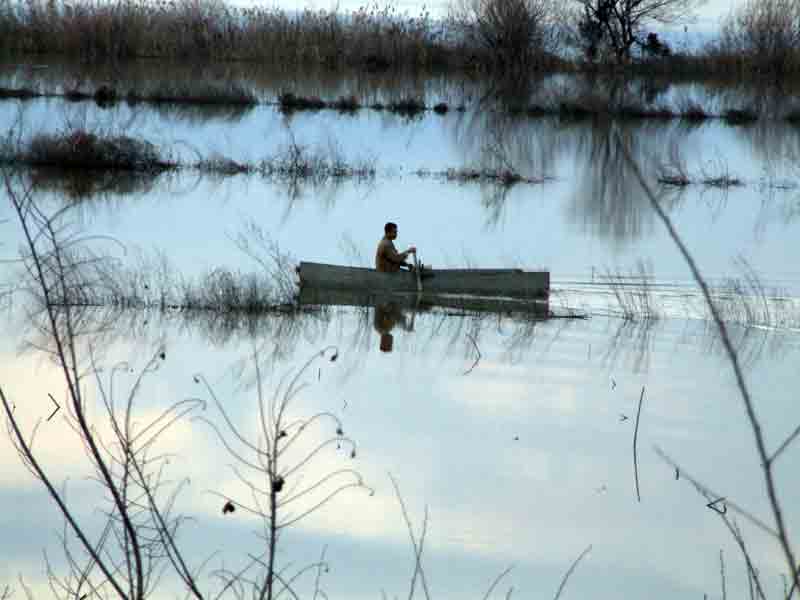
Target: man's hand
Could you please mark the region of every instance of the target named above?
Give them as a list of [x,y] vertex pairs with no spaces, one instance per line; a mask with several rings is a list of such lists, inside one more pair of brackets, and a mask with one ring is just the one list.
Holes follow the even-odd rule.
[[417,249],[416,248],[415,246],[410,246],[406,252],[408,254],[416,254]]

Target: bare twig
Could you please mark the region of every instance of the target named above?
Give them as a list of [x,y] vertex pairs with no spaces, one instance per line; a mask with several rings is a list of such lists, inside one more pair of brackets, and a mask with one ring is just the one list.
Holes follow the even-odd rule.
[[639,400],[635,424],[633,443],[633,459],[634,465],[635,489],[638,502],[641,502],[638,471],[638,461],[637,446],[638,434],[642,404],[645,392],[645,388],[643,385]]
[[727,600],[727,596],[726,579],[724,557],[722,548],[719,553],[720,566],[721,588],[721,592],[722,600]]
[[470,368],[465,371],[462,375],[467,375],[472,372],[479,363],[482,357],[480,350],[474,336],[468,333],[467,332],[466,336],[472,343],[475,349],[477,356]]
[[800,424],[786,439],[773,454],[769,457],[769,462],[772,463],[778,458],[781,453],[785,451],[788,446],[800,436]]
[[390,478],[395,491],[396,496],[400,505],[403,517],[406,524],[415,555],[415,568],[409,592],[409,600],[413,597],[414,589],[417,576],[418,574],[422,585],[426,600],[430,600],[430,596],[424,571],[421,561],[423,547],[424,537],[427,527],[427,519],[428,515],[426,506],[422,535],[418,545],[405,503],[400,492],[399,486],[394,477],[390,473]]
[[554,600],[558,600],[567,582],[572,574],[579,564],[583,559],[592,549],[591,543],[587,548],[583,550],[581,554],[576,558],[567,571],[564,576],[554,597]]
[[618,134],[617,143],[654,210],[689,267],[695,281],[700,288],[718,331],[735,376],[736,382],[754,438],[756,448],[762,467],[764,482],[780,546],[783,552],[793,583],[793,590],[800,582],[800,570],[789,537],[783,514],[783,510],[779,498],[766,443],[750,392],[745,380],[736,351],[733,346],[726,326],[711,296],[710,290],[695,261],[666,213],[661,206],[656,196],[650,188],[638,166],[631,156],[628,148]]
[[[495,578],[485,594],[482,600],[488,600],[492,592],[502,579],[512,571],[513,566],[509,566]],[[506,596],[507,600],[510,596],[512,588],[510,588]]]

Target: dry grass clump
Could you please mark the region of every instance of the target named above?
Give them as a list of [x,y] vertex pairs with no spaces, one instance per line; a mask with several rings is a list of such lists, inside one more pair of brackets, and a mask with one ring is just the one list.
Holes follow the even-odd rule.
[[257,171],[257,166],[247,163],[242,163],[218,154],[206,159],[202,159],[193,164],[195,169],[201,172],[225,176],[232,176],[242,174],[249,174]]
[[348,96],[341,96],[336,100],[329,104],[330,107],[340,112],[350,114],[355,112],[361,108],[361,104],[357,98],[353,95]]
[[660,106],[650,107],[629,102],[621,105],[615,109],[614,113],[622,118],[637,119],[654,119],[667,120],[675,118],[675,113],[669,108],[665,106]]
[[703,106],[694,100],[684,99],[680,101],[679,100],[677,113],[682,120],[693,122],[701,122],[710,119],[711,117],[703,107]]
[[280,149],[275,155],[260,162],[254,169],[262,176],[291,184],[307,183],[318,185],[350,179],[361,181],[373,180],[376,174],[375,159],[362,159],[355,162],[348,162],[343,155],[340,148],[331,142],[325,147],[311,148],[293,141]]
[[747,125],[755,123],[759,118],[758,114],[754,109],[748,108],[743,108],[739,109],[729,109],[724,112],[722,116],[725,121],[730,125]]
[[426,105],[421,99],[409,96],[392,102],[385,108],[389,111],[411,118],[418,116],[426,110]]
[[153,308],[161,310],[175,309],[211,311],[226,313],[260,313],[278,310],[283,311],[294,303],[296,292],[294,270],[295,258],[284,252],[257,224],[250,222],[233,239],[234,244],[258,266],[257,270],[245,271],[223,267],[216,267],[196,276],[186,277],[174,267],[164,254],[146,255],[140,254],[133,264],[125,265],[115,260],[87,260],[81,274],[82,285],[75,287],[68,297],[58,300],[73,305],[105,306],[119,308]]
[[252,90],[246,88],[239,83],[229,82],[222,85],[208,82],[198,82],[179,85],[165,85],[142,93],[131,89],[124,98],[131,104],[142,102],[158,104],[166,103],[185,104],[227,105],[253,106],[258,103],[258,99]]
[[280,112],[289,113],[301,110],[320,110],[328,107],[327,103],[322,100],[318,97],[306,97],[298,96],[290,92],[283,92],[278,97],[278,103]]
[[17,146],[6,145],[2,153],[5,162],[13,162],[37,166],[49,166],[67,168],[138,171],[155,173],[177,168],[177,164],[163,158],[158,150],[152,143],[122,135],[101,135],[80,129],[51,133],[36,134],[29,141],[21,142]]
[[510,169],[499,169],[495,170],[485,169],[461,168],[459,169],[448,169],[442,174],[446,180],[459,183],[468,183],[472,182],[497,184],[507,188],[520,183],[533,184],[543,183],[546,178],[538,178],[526,177],[515,171]]
[[0,99],[11,99],[26,100],[43,96],[42,94],[31,89],[27,88],[12,88],[0,87]]
[[793,108],[785,115],[784,119],[790,124],[794,126],[800,125],[800,108]]
[[699,174],[695,175],[690,173],[684,158],[677,143],[673,143],[670,147],[666,159],[660,161],[656,167],[656,179],[660,184],[675,187],[686,187],[690,185],[701,185],[707,187],[727,189],[733,187],[739,187],[745,185],[744,181],[731,173],[726,163],[720,158],[706,162],[701,168]]

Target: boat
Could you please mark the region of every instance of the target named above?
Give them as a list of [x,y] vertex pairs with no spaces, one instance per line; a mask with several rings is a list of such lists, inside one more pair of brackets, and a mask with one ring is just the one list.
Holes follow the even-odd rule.
[[550,289],[550,275],[548,271],[527,271],[520,269],[435,269],[425,266],[418,271],[402,271],[394,273],[380,272],[371,268],[344,266],[302,261],[297,268],[301,294],[307,289],[354,291],[370,293],[421,293],[427,295],[460,294],[487,297],[501,297],[534,300],[548,300]]

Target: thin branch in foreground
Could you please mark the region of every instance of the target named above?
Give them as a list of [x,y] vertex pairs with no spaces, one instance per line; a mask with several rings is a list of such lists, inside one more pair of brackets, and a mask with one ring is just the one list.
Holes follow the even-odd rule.
[[717,328],[726,353],[732,367],[740,394],[753,435],[762,470],[764,483],[776,529],[778,542],[783,552],[792,581],[790,596],[800,583],[800,570],[790,541],[781,503],[779,499],[771,462],[766,447],[766,443],[750,392],[738,359],[738,355],[731,342],[728,330],[712,297],[708,285],[691,254],[645,179],[639,167],[632,157],[627,146],[617,133],[617,144],[656,213],[690,269],[694,280],[700,289]]
[[638,471],[638,459],[637,446],[638,434],[642,404],[645,392],[645,388],[643,385],[639,400],[635,424],[633,443],[633,458],[635,482],[635,489],[638,502],[641,502]]
[[[679,465],[658,446],[654,446],[654,450],[658,456],[673,468],[680,470],[683,479],[688,481],[710,502],[723,497],[706,486],[702,484]],[[778,532],[770,526],[750,512],[744,509],[729,499],[725,497],[725,506],[729,508],[743,517],[758,528],[778,540],[779,536]],[[725,515],[721,510],[715,510],[716,514]]]
[[472,372],[479,363],[482,357],[482,356],[476,341],[473,335],[467,333],[467,338],[471,341],[475,349],[477,356],[473,364],[462,375],[467,375]]
[[423,522],[423,529],[419,545],[417,542],[405,503],[400,492],[399,486],[394,477],[390,473],[390,479],[394,488],[409,535],[414,550],[415,558],[415,568],[409,592],[409,600],[413,597],[414,589],[417,575],[419,575],[423,588],[426,600],[430,600],[430,596],[424,571],[422,566],[421,559],[424,541],[424,537],[427,529],[427,519],[428,515],[426,506],[425,518]]
[[[509,574],[513,568],[513,566],[510,566],[507,568],[496,577],[488,589],[483,598],[483,600],[487,600],[495,588],[505,576]],[[513,586],[506,595],[506,599],[508,600],[513,589]]]
[[719,554],[720,565],[721,587],[721,594],[722,600],[727,600],[726,578],[725,569],[724,555],[722,549],[720,549]]
[[583,559],[592,549],[591,543],[575,560],[569,568],[565,574],[554,597],[554,600],[558,600],[567,582],[572,574],[579,564]]
[[800,436],[800,424],[786,439],[773,454],[769,457],[769,462],[772,463],[776,460],[781,453],[785,451],[788,446]]

